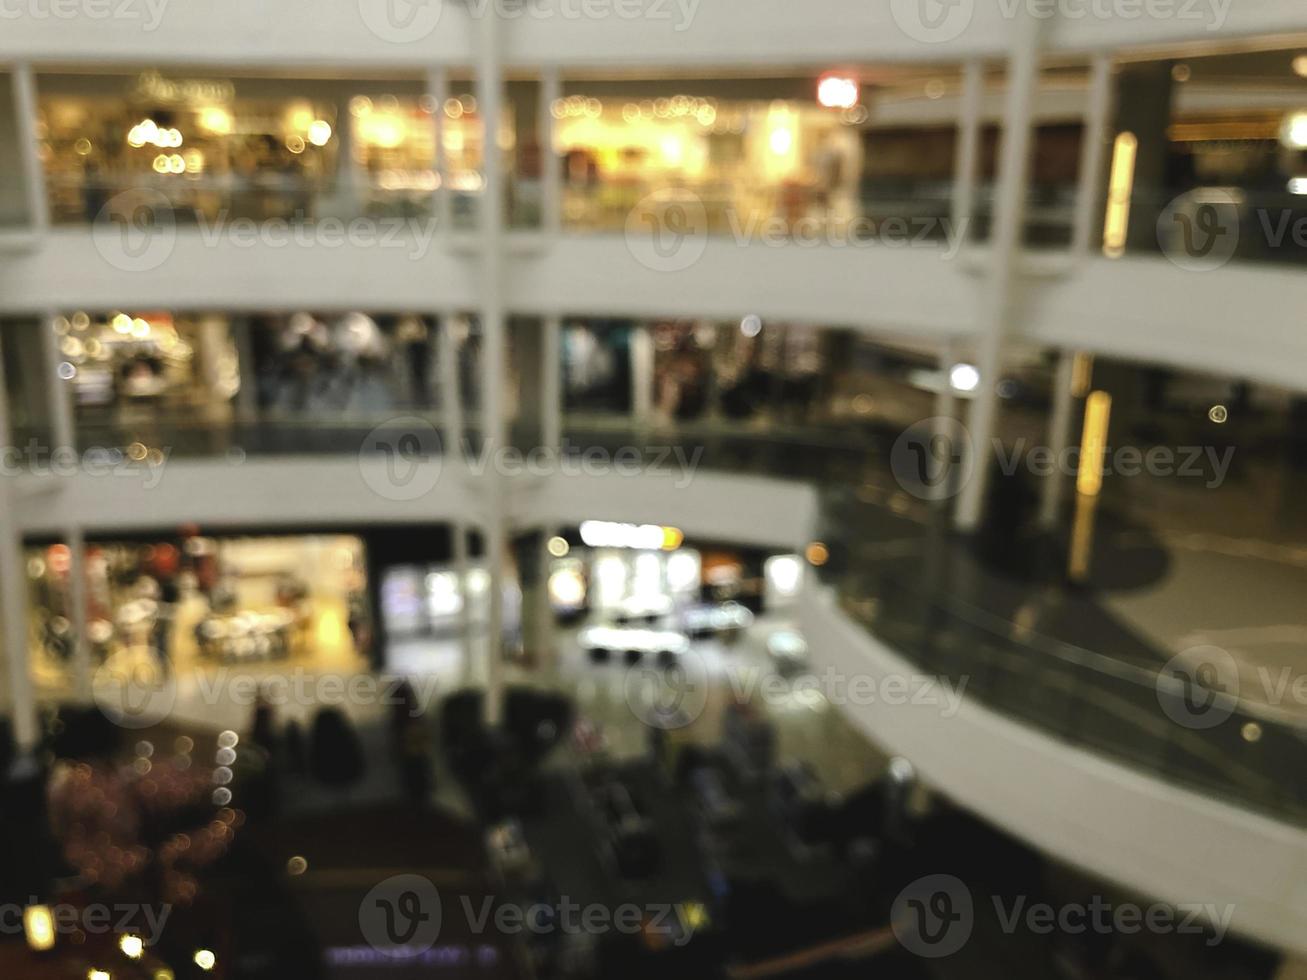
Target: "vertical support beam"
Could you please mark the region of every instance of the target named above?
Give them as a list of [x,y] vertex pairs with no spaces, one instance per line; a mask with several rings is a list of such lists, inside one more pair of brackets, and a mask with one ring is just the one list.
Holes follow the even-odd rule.
[[[1052,412],[1049,430],[1049,447],[1055,461],[1063,459],[1072,434],[1074,395],[1075,353],[1063,349],[1058,354],[1058,361],[1053,380],[1052,399]],[[1065,489],[1066,475],[1055,465],[1052,472],[1045,478],[1041,491],[1041,500],[1039,514],[1039,526],[1045,530],[1052,530],[1057,524]]]
[[467,525],[460,520],[452,523],[453,557],[461,603],[459,617],[460,633],[463,659],[462,668],[462,683],[469,687],[474,679],[475,652],[476,646],[472,613],[472,597],[469,584],[471,568],[469,554]]
[[443,445],[442,450],[446,459],[462,459],[464,432],[462,397],[459,380],[458,351],[452,332],[453,313],[440,315],[437,326],[437,369],[439,378],[441,422]]
[[[74,699],[88,704],[91,698],[90,651],[88,632],[86,580],[83,530],[78,524],[64,526],[61,535],[70,552],[69,581],[69,615],[72,649],[71,663]],[[71,457],[78,453],[73,411],[71,384],[60,376],[58,369],[64,358],[60,348],[60,339],[55,330],[56,313],[46,313],[41,324],[44,374],[51,380],[47,391],[52,440],[51,452]]]
[[33,230],[44,234],[50,227],[49,202],[45,184],[45,174],[40,160],[35,126],[38,115],[38,110],[34,74],[30,64],[24,63],[15,66],[13,72],[13,91],[17,133],[28,214]]
[[71,660],[74,699],[79,703],[88,705],[92,699],[92,669],[87,610],[88,606],[84,532],[80,525],[69,525],[64,532],[64,540],[70,552],[69,579],[69,616],[73,647]]
[[[501,56],[498,16],[486,16],[478,19],[476,77],[477,97],[483,128],[483,191],[478,210],[481,266],[480,316],[482,331],[482,402],[484,447],[492,461],[508,444],[504,411],[506,312],[503,297],[504,166],[498,138],[503,110],[504,78]],[[485,706],[487,725],[498,726],[502,716],[504,569],[508,551],[505,490],[502,476],[493,464],[486,469],[484,546],[490,588]]]
[[[22,553],[20,533],[14,519],[15,509],[12,505],[15,481],[3,478],[0,482],[0,627],[3,631],[2,647],[14,737],[20,754],[27,755],[35,748],[39,738],[39,728],[30,673],[28,611],[25,564]],[[0,444],[12,446],[12,434],[4,372],[0,369]],[[0,771],[0,782],[6,781],[8,774]]]
[[552,314],[544,317],[542,325],[543,334],[541,347],[542,365],[541,403],[540,408],[542,445],[552,453],[560,453],[562,445],[563,404],[562,385],[562,326],[561,317]]
[[42,336],[43,372],[50,382],[47,389],[48,409],[51,421],[52,451],[63,450],[65,454],[77,446],[73,415],[72,394],[70,384],[59,375],[59,367],[65,360],[60,349],[60,339],[55,330],[56,313],[48,312],[42,317],[41,330]]
[[958,135],[955,160],[955,176],[952,206],[952,219],[955,232],[965,242],[970,240],[969,229],[974,216],[975,195],[978,173],[979,152],[984,90],[984,65],[978,58],[965,63],[958,121]]
[[232,327],[238,360],[240,385],[236,401],[240,423],[251,424],[257,422],[258,410],[257,385],[258,374],[252,339],[250,318],[244,314],[232,318]]
[[646,323],[640,323],[632,328],[630,344],[630,360],[632,392],[632,415],[636,425],[642,427],[650,425],[653,420],[654,406],[654,346],[651,327]]
[[555,235],[561,231],[563,181],[562,160],[555,148],[554,132],[557,124],[551,111],[554,103],[562,97],[561,75],[558,66],[546,66],[542,71],[539,117],[542,187],[542,229],[546,234]]
[[448,234],[451,228],[452,214],[452,199],[448,183],[448,172],[445,144],[445,134],[448,118],[445,113],[445,105],[450,95],[449,77],[448,70],[444,65],[429,70],[427,81],[427,90],[435,104],[432,116],[433,120],[435,143],[434,165],[438,178],[438,186],[435,196],[435,213],[438,228],[442,234]]
[[958,498],[957,527],[966,534],[980,527],[988,490],[998,409],[997,387],[1003,367],[1018,255],[1024,221],[1031,152],[1031,122],[1038,83],[1042,21],[1024,9],[1018,14],[1008,66],[1007,88],[989,273],[980,309],[978,363],[980,383],[969,414],[969,426],[975,458],[971,476]]
[[1072,251],[1077,258],[1087,258],[1093,250],[1101,214],[1101,191],[1104,185],[1112,106],[1112,59],[1108,54],[1095,55],[1091,67],[1080,164],[1079,182],[1073,228]]

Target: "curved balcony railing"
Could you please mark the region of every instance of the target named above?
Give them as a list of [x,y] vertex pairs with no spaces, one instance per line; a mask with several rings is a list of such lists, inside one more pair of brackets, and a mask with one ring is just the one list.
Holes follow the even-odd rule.
[[[887,465],[894,434],[873,429],[724,432],[720,426],[693,426],[657,434],[702,451],[702,467],[809,481],[819,488],[823,526],[819,532],[831,551],[831,560],[817,571],[819,581],[835,590],[843,610],[924,672],[966,682],[965,694],[991,708],[1079,748],[1094,751],[1166,781],[1297,824],[1307,824],[1307,780],[1295,777],[1307,762],[1307,729],[1288,712],[1189,683],[1166,669],[1173,652],[1153,646],[1119,622],[1092,593],[1066,588],[1062,562],[1045,561],[1042,571],[1005,582],[970,562],[973,546],[942,529],[939,511],[900,492]],[[616,426],[570,419],[566,432],[575,445],[641,445],[656,438]],[[1043,607],[1059,636],[1031,627],[1029,610]]]
[[[951,534],[942,524],[942,510],[914,498],[899,487],[887,462],[898,431],[885,424],[707,420],[636,428],[628,417],[572,415],[564,421],[565,451],[675,446],[700,469],[806,481],[818,488],[822,526],[816,532],[828,544],[831,559],[816,571],[820,582],[833,590],[846,613],[924,672],[966,682],[965,696],[1080,749],[1091,750],[1158,778],[1298,825],[1307,824],[1307,781],[1296,777],[1307,761],[1307,723],[1275,705],[1239,697],[1168,671],[1173,652],[1151,643],[1115,617],[1093,591],[1066,585],[1065,559],[1049,541],[991,526],[985,532],[1000,538],[993,550],[1034,554],[1017,576],[1006,576],[977,556],[987,545]],[[231,422],[173,427],[168,444],[207,457],[237,447],[249,452],[358,454],[371,444],[365,437],[378,420],[288,420],[284,426],[266,418],[244,427]],[[81,428],[80,445],[118,446],[122,432]],[[410,448],[425,453],[441,451],[434,420],[426,441],[410,442]],[[534,443],[524,422],[518,443]],[[466,433],[475,452],[476,432]]]

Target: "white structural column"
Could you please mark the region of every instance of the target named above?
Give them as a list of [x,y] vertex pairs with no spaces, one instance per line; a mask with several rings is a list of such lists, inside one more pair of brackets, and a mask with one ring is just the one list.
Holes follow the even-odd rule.
[[70,552],[68,595],[70,628],[73,646],[72,655],[73,691],[75,699],[82,704],[90,703],[92,696],[92,674],[91,647],[88,631],[88,599],[85,554],[86,549],[83,528],[77,525],[69,525],[64,532],[65,542]]
[[654,409],[654,345],[652,329],[648,324],[640,323],[632,327],[630,341],[630,360],[632,395],[632,414],[638,428],[652,424]]
[[[91,668],[88,626],[84,534],[81,525],[69,524],[63,528],[62,537],[69,550],[69,619],[72,648],[72,686],[75,699],[86,704],[91,698]],[[60,338],[55,329],[56,315],[51,313],[45,316],[41,325],[43,354],[42,365],[48,381],[47,394],[53,444],[50,451],[63,458],[57,471],[63,472],[69,460],[79,459],[77,447],[71,388],[59,371],[64,359],[60,346]]]
[[447,313],[441,316],[437,328],[437,368],[439,380],[442,450],[447,461],[461,459],[464,440],[464,429],[462,395],[459,377],[458,348],[453,335],[453,322],[456,314]]
[[554,314],[543,318],[541,353],[542,359],[541,412],[541,438],[543,446],[553,453],[560,452],[562,443],[563,394],[562,389],[562,319]]
[[998,408],[997,387],[1003,367],[1016,268],[1024,221],[1030,159],[1033,105],[1038,85],[1042,19],[1034,17],[1028,9],[1018,8],[1007,75],[1007,87],[989,270],[981,298],[977,365],[981,379],[968,416],[974,459],[971,474],[959,497],[956,519],[959,530],[968,533],[977,530],[982,520],[989,483]]
[[[12,505],[14,480],[0,478],[0,627],[3,631],[2,646],[5,664],[5,676],[9,697],[9,713],[16,742],[21,753],[29,753],[38,741],[39,729],[29,667],[26,577],[19,530],[15,522],[15,509]],[[9,402],[3,371],[0,371],[0,444],[12,445],[12,434],[9,413]],[[0,782],[8,776],[0,772]]]
[[[1073,351],[1061,350],[1058,355],[1058,361],[1053,381],[1052,398],[1052,411],[1049,430],[1049,446],[1055,463],[1064,457],[1072,436],[1074,401],[1073,389],[1076,357]],[[1039,525],[1048,531],[1056,526],[1062,503],[1067,476],[1061,472],[1058,465],[1054,465],[1052,473],[1045,478],[1041,490],[1041,501],[1039,513]]]
[[452,217],[452,198],[449,186],[445,136],[448,117],[445,112],[445,106],[450,94],[449,75],[446,67],[440,66],[428,72],[427,89],[435,107],[432,114],[435,144],[434,151],[434,165],[439,182],[435,196],[435,209],[438,229],[446,235],[450,229]]
[[[501,59],[499,19],[492,10],[478,20],[476,81],[478,106],[484,130],[483,190],[478,212],[481,254],[480,313],[482,332],[482,400],[484,449],[492,461],[508,444],[505,411],[505,384],[506,314],[503,296],[504,226],[504,157],[498,139],[503,109],[504,78]],[[507,557],[506,501],[504,477],[492,463],[485,471],[485,560],[489,578],[489,618],[486,648],[486,722],[498,726],[502,713],[504,590],[504,567]]]
[[1079,259],[1087,258],[1093,250],[1094,237],[1101,219],[1101,201],[1100,190],[1104,185],[1113,99],[1112,58],[1101,53],[1095,57],[1091,65],[1073,231],[1072,254]]
[[17,134],[20,145],[20,157],[29,219],[34,230],[40,232],[48,230],[50,223],[48,198],[46,193],[44,169],[40,161],[35,126],[39,115],[38,111],[34,75],[29,63],[15,66],[13,73],[13,92]]
[[561,229],[563,180],[562,161],[555,148],[554,133],[556,122],[552,110],[553,105],[562,97],[561,75],[556,65],[542,69],[539,114],[539,133],[541,160],[542,230],[548,234],[557,234]]
[[958,136],[955,160],[955,179],[952,206],[952,217],[955,233],[961,236],[963,241],[968,241],[971,223],[974,217],[975,194],[978,171],[979,151],[984,89],[984,67],[981,61],[974,59],[967,62],[964,68],[958,123]]

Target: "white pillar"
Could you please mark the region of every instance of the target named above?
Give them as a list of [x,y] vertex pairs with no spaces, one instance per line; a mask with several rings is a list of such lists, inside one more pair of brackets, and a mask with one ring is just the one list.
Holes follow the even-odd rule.
[[70,552],[69,579],[69,617],[72,645],[72,663],[73,696],[78,703],[89,704],[92,699],[92,676],[93,670],[87,618],[88,594],[85,555],[85,542],[83,530],[79,525],[70,525],[64,529],[63,537]]
[[440,317],[437,326],[437,369],[439,378],[441,423],[443,444],[442,450],[446,460],[461,460],[464,437],[464,425],[458,365],[458,349],[452,334],[454,314],[446,313]]
[[654,405],[654,346],[651,326],[642,322],[632,328],[630,344],[630,359],[632,394],[632,415],[636,425],[641,427],[649,425],[653,421]]
[[[74,699],[83,703],[89,703],[91,695],[90,651],[87,616],[87,600],[83,529],[78,525],[69,525],[63,528],[61,536],[70,551],[69,582],[69,620],[71,633],[72,655],[71,663]],[[59,451],[66,455],[77,450],[71,383],[60,376],[58,369],[65,359],[60,349],[60,338],[54,327],[56,315],[48,312],[41,323],[42,337],[43,369],[50,382],[47,389],[48,409],[51,421],[52,452]]]
[[[503,107],[504,74],[502,69],[498,17],[480,17],[476,72],[477,99],[483,127],[483,190],[478,210],[481,266],[482,388],[483,442],[490,459],[508,445],[504,407],[506,313],[503,300],[503,265],[504,189],[503,157],[498,138]],[[485,708],[487,725],[498,725],[502,716],[504,566],[507,554],[507,536],[504,480],[492,464],[484,472],[485,499],[484,546],[490,587]]]
[[974,59],[966,63],[963,75],[963,87],[960,101],[952,208],[952,218],[955,231],[964,242],[970,240],[969,229],[974,216],[975,193],[977,180],[984,88],[984,67],[981,61]]
[[50,223],[49,202],[45,184],[45,174],[40,160],[35,126],[38,114],[35,80],[30,64],[15,65],[13,72],[13,94],[17,136],[20,147],[20,158],[29,219],[34,230],[42,233],[48,230]]
[[990,267],[984,288],[979,317],[978,368],[981,380],[969,414],[969,427],[974,457],[972,472],[958,499],[957,528],[967,533],[977,530],[982,519],[988,489],[998,408],[997,386],[1003,367],[1018,252],[1021,245],[1030,162],[1032,112],[1039,79],[1040,38],[1043,21],[1024,9],[1018,14],[1008,67],[1003,136],[999,164],[994,226],[990,248]]
[[555,315],[547,315],[542,322],[543,341],[541,345],[542,367],[541,403],[541,436],[543,445],[550,451],[556,453],[561,450],[563,402],[562,385],[562,327],[561,318]]
[[1095,232],[1102,213],[1100,191],[1104,184],[1113,98],[1112,85],[1112,58],[1101,53],[1095,57],[1091,65],[1076,204],[1073,229],[1072,252],[1078,257],[1087,258],[1093,250]]
[[557,123],[552,113],[553,104],[562,97],[561,75],[557,66],[548,66],[542,70],[539,115],[542,192],[542,230],[547,234],[557,234],[561,229],[563,181],[562,161],[555,149],[554,132]]
[[451,228],[452,214],[452,199],[448,183],[449,179],[445,145],[445,131],[448,124],[448,118],[445,113],[445,106],[450,94],[448,68],[441,66],[431,70],[428,74],[427,89],[435,105],[433,116],[435,143],[434,166],[439,182],[435,197],[435,213],[438,228],[442,234],[448,234]]
[[[15,523],[12,502],[14,480],[4,479],[0,481],[0,627],[3,631],[3,650],[8,691],[10,720],[19,752],[25,755],[34,749],[39,739],[39,728],[30,673],[27,579],[19,529]],[[4,372],[0,370],[0,444],[12,445],[8,394],[5,383]],[[7,773],[0,773],[0,782],[6,778]]]
[[472,598],[469,585],[471,569],[468,544],[468,526],[460,520],[451,525],[453,556],[461,603],[459,616],[461,643],[463,659],[462,668],[462,682],[469,686],[473,681],[476,646],[472,613]]
[[51,421],[52,451],[63,449],[65,453],[77,446],[73,412],[71,384],[59,376],[59,367],[65,360],[60,348],[60,339],[54,329],[55,313],[48,313],[42,318],[41,329],[42,351],[43,355],[42,368],[48,380],[47,395],[47,405]]
[[1051,530],[1056,526],[1060,512],[1067,476],[1059,471],[1056,461],[1062,459],[1071,441],[1074,403],[1073,388],[1075,368],[1075,352],[1063,350],[1058,353],[1058,361],[1053,380],[1052,397],[1052,411],[1049,430],[1049,444],[1055,464],[1052,473],[1045,478],[1041,491],[1041,502],[1039,514],[1039,525],[1046,530]]

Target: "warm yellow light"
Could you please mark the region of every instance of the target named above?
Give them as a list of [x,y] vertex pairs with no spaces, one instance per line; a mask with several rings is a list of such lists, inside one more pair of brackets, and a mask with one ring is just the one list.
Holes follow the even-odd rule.
[[112,980],[111,974],[107,971],[91,968],[93,969],[88,970],[87,976],[88,980]]
[[48,951],[55,945],[55,934],[53,916],[51,910],[48,906],[33,906],[24,910],[23,917],[24,930],[29,947],[35,951]]
[[1300,150],[1307,149],[1307,112],[1297,112],[1287,117],[1282,125],[1280,137],[1281,143],[1288,148]]
[[817,567],[823,566],[829,559],[829,549],[823,542],[811,542],[805,551],[805,557],[810,564]]
[[403,124],[398,114],[375,112],[359,120],[358,131],[361,142],[385,149],[394,149],[402,144],[405,133]]
[[125,314],[120,313],[115,316],[112,321],[113,328],[117,333],[125,335],[131,333],[132,329],[132,318]]
[[662,549],[670,551],[675,550],[680,547],[684,540],[684,533],[678,528],[666,526],[662,528],[663,534],[663,540]]
[[229,135],[233,129],[233,118],[230,112],[222,107],[206,107],[200,112],[199,123],[202,128],[214,135]]
[[783,156],[789,153],[793,146],[794,136],[793,131],[787,127],[779,127],[772,130],[769,139],[769,144],[772,152],[778,156]]
[[214,968],[216,961],[215,955],[212,951],[205,949],[200,949],[194,955],[194,962],[201,970],[210,971]]
[[324,146],[330,139],[332,135],[332,127],[324,120],[319,119],[312,122],[308,129],[307,133],[309,142],[318,147]]
[[130,959],[139,959],[143,955],[144,949],[144,944],[140,937],[132,935],[123,935],[120,939],[119,945],[122,953]]
[[1295,56],[1292,62],[1292,67],[1295,73],[1301,77],[1307,78],[1307,54]]
[[169,969],[160,969],[155,971],[153,978],[153,980],[174,980],[174,973]]
[[1072,396],[1078,398],[1083,398],[1088,394],[1092,381],[1094,354],[1086,352],[1077,352],[1074,357],[1072,372]]
[[559,558],[565,557],[570,552],[570,545],[565,539],[559,536],[554,536],[548,541],[547,548],[548,552],[554,557]]
[[1128,228],[1137,153],[1137,139],[1133,133],[1123,132],[1117,136],[1114,147],[1104,229],[1104,254],[1115,259],[1124,253]]
[[1092,392],[1087,399],[1082,437],[1080,463],[1077,475],[1077,491],[1087,496],[1097,496],[1102,489],[1104,455],[1112,401],[1110,394],[1100,390]]

